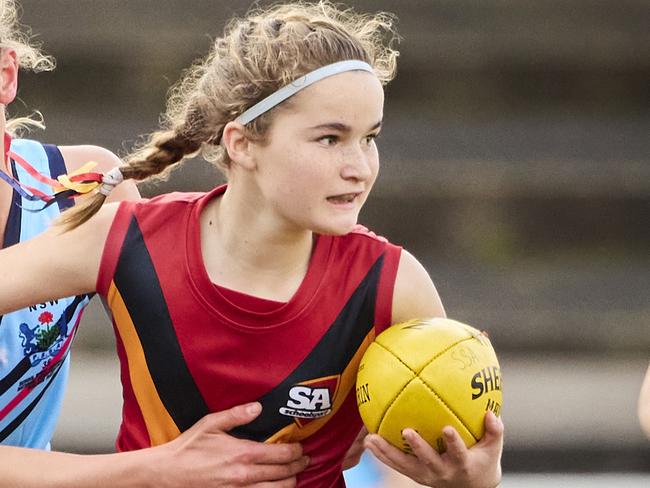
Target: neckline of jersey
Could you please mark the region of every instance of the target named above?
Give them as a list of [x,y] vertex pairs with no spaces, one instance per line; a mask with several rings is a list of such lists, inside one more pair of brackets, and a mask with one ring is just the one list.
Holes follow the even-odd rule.
[[291,322],[315,305],[315,299],[321,285],[325,280],[333,253],[334,238],[330,236],[317,235],[307,272],[298,289],[291,299],[277,308],[261,312],[247,309],[228,299],[209,278],[203,259],[200,241],[200,215],[205,206],[214,198],[218,198],[226,191],[227,185],[222,185],[200,197],[189,215],[186,232],[186,259],[188,275],[193,286],[193,292],[203,303],[210,312],[233,327],[256,331],[262,331],[281,326]]

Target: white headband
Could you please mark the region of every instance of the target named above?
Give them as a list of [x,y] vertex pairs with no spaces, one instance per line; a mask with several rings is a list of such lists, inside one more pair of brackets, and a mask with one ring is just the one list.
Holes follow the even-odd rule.
[[313,71],[297,79],[265,98],[248,109],[234,120],[243,125],[245,125],[303,89],[324,78],[348,71],[361,70],[374,73],[373,69],[368,63],[357,60],[347,60],[324,66]]

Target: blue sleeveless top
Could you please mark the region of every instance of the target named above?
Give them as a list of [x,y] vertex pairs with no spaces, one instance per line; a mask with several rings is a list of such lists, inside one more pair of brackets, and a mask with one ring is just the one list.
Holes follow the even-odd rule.
[[[36,304],[29,307],[0,317],[0,444],[44,449],[48,449],[60,412],[63,396],[67,383],[69,368],[69,350],[82,312],[91,297],[84,295]],[[74,204],[70,199],[37,212],[29,212],[25,210],[40,208],[43,202],[29,202],[14,191],[12,203],[6,226],[3,247],[7,247],[35,236],[45,230],[61,211]],[[13,139],[10,144],[11,151],[21,156],[42,174],[54,178],[66,172],[64,160],[57,147],[23,139]],[[20,166],[11,161],[11,168],[16,179],[49,194],[51,189],[31,176]],[[57,278],[44,276],[43,280]]]

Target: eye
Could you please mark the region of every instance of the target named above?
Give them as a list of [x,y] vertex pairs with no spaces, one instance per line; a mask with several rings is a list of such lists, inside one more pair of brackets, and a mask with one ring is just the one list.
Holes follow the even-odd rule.
[[365,141],[366,145],[370,145],[379,137],[379,133],[373,133],[375,134],[370,134],[365,137],[364,140]]
[[317,141],[327,146],[332,146],[336,144],[339,140],[339,137],[335,135],[325,135],[327,136],[320,137]]

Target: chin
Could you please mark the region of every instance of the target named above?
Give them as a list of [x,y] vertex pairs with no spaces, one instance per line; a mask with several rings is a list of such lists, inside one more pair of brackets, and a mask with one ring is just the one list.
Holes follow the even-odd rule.
[[324,226],[319,226],[312,230],[318,234],[333,236],[341,236],[345,235],[349,233],[354,229],[357,224],[356,220],[351,223],[332,224]]
[[336,236],[342,236],[351,232],[358,224],[358,219],[359,211],[352,211],[344,213],[325,213],[317,215],[312,215],[308,221],[304,221],[305,227],[309,228],[312,232],[323,235]]

